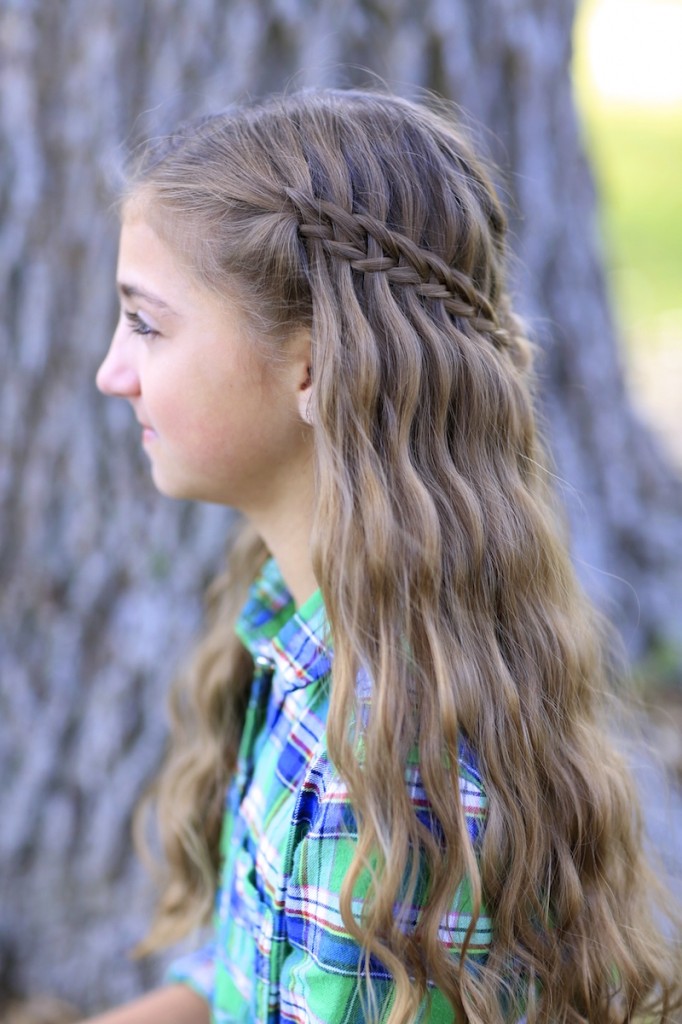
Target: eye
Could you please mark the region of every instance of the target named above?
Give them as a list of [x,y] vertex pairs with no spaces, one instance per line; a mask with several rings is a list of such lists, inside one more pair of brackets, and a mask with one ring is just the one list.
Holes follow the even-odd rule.
[[160,333],[149,324],[136,312],[125,311],[125,316],[133,332],[144,337],[152,338],[157,336]]

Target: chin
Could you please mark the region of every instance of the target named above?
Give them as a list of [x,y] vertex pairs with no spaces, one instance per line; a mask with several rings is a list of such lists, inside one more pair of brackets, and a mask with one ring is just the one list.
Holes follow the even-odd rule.
[[172,499],[186,501],[193,501],[234,507],[229,501],[199,481],[180,478],[165,474],[154,467],[152,474],[152,479],[156,489],[163,496]]
[[152,470],[152,480],[157,491],[164,496],[172,499],[181,500],[205,500],[200,493],[197,493],[197,488],[192,486],[189,481],[173,478],[172,475],[166,474],[154,467]]

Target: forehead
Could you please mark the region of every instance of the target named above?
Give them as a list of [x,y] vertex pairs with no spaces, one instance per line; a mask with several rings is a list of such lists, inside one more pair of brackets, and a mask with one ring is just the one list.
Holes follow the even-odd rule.
[[180,271],[179,261],[169,245],[158,233],[146,217],[141,216],[135,208],[131,210],[124,209],[124,214],[121,220],[119,242],[119,264],[151,270],[155,265],[160,264],[175,275]]
[[128,298],[152,298],[153,302],[160,307],[174,305],[178,297],[190,303],[205,305],[212,297],[210,293],[200,294],[203,290],[189,275],[172,248],[138,212],[134,209],[125,212],[121,223],[117,272],[117,281],[120,294]]

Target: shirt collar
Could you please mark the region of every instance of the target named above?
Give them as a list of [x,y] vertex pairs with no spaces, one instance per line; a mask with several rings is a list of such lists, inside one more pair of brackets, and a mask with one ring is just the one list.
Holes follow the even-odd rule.
[[251,586],[247,600],[236,624],[236,633],[254,658],[260,656],[272,659],[280,673],[285,689],[293,689],[305,686],[330,673],[332,651],[324,605],[320,591],[315,592],[298,610],[274,559],[269,559]]

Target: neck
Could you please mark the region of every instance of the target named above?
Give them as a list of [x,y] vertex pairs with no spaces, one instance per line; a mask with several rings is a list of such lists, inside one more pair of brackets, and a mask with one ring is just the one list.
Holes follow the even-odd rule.
[[288,590],[292,594],[297,608],[301,607],[319,588],[310,563],[309,542],[309,534],[306,538],[306,544],[300,546],[293,544],[290,534],[285,543],[280,549],[265,538],[266,543],[277,563]]
[[316,592],[319,586],[312,569],[310,548],[313,514],[313,493],[312,480],[304,477],[297,488],[276,509],[270,508],[261,514],[253,513],[248,516],[276,561],[285,583],[298,608]]

